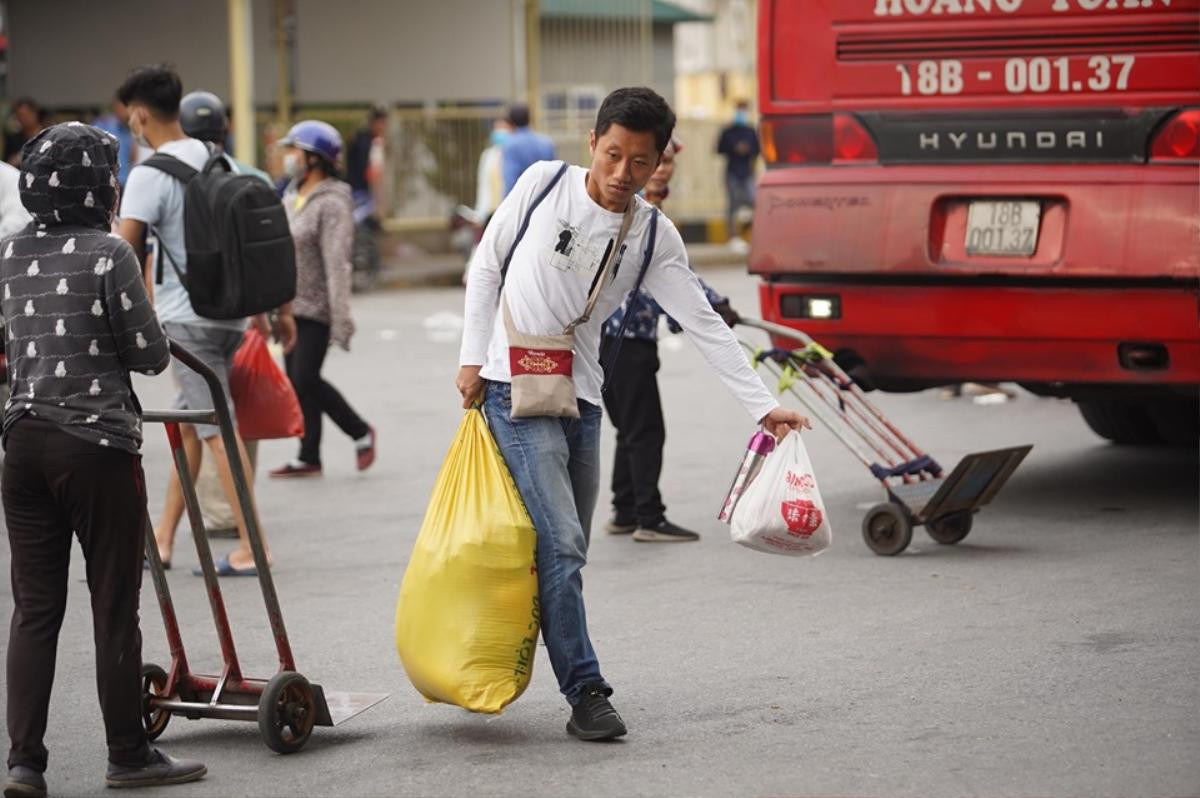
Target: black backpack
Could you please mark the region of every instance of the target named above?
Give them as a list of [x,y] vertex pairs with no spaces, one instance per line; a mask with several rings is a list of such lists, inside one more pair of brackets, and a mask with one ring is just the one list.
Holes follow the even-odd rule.
[[[296,291],[295,250],[283,204],[272,187],[255,175],[233,173],[223,154],[215,151],[200,172],[170,154],[156,153],[142,164],[166,173],[184,184],[184,233],[187,262],[186,275],[160,240],[159,251],[165,254],[187,292],[193,309],[200,316],[212,319],[238,319],[273,310],[294,299]],[[157,283],[162,283],[162,257],[157,264]]]

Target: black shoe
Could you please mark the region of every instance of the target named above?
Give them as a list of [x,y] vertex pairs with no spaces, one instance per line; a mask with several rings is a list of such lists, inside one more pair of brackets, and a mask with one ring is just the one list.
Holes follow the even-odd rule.
[[170,757],[159,749],[151,748],[147,763],[139,766],[128,766],[109,763],[106,778],[106,785],[111,788],[126,788],[169,785],[197,781],[206,775],[206,767],[200,762],[189,760],[177,760]]
[[9,769],[8,779],[5,784],[3,794],[5,798],[44,798],[47,794],[46,783],[42,774],[28,767],[18,765]]
[[623,521],[614,515],[606,525],[606,531],[610,534],[617,535],[621,535],[633,533],[638,527],[636,521]]
[[585,687],[581,695],[580,701],[573,707],[571,719],[567,723],[567,733],[584,741],[600,741],[609,740],[625,735],[627,731],[625,724],[608,699],[612,691],[599,684],[593,684]]
[[665,519],[654,525],[641,526],[634,532],[633,537],[634,541],[653,543],[680,542],[688,542],[700,540],[700,534],[678,526]]

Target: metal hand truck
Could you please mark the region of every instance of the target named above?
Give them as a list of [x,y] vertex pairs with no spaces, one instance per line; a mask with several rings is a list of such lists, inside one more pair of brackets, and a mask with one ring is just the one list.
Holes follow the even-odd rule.
[[779,392],[794,395],[882,484],[887,500],[868,509],[862,521],[862,533],[867,546],[878,555],[897,555],[911,543],[914,526],[923,525],[932,539],[941,544],[957,544],[971,532],[974,513],[992,500],[1032,448],[1032,444],[966,455],[947,476],[937,461],[914,444],[868,399],[852,378],[836,364],[831,353],[802,331],[769,322],[742,317],[739,324],[761,330],[776,338],[800,343],[801,347],[758,349],[742,341],[757,366],[762,366],[779,378]]
[[[142,666],[143,721],[150,740],[160,737],[174,713],[191,719],[208,718],[257,721],[264,743],[279,754],[300,751],[316,726],[335,726],[386,699],[388,694],[325,692],[319,684],[313,684],[297,671],[261,538],[227,403],[217,374],[172,340],[170,354],[205,380],[212,396],[214,410],[145,412],[144,421],[164,423],[180,481],[225,667],[219,675],[197,675],[189,667],[174,606],[148,515],[146,519],[146,555],[162,615],[171,657],[169,671],[153,663]],[[238,501],[246,524],[251,549],[279,659],[279,671],[268,680],[245,677],[239,663],[225,606],[182,441],[180,425],[185,424],[214,424],[218,427],[227,452]]]

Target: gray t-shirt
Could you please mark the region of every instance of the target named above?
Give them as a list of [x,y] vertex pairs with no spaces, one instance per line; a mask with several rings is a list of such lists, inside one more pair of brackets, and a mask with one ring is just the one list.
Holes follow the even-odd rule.
[[[246,326],[244,320],[217,320],[204,318],[196,314],[185,289],[171,265],[172,261],[185,275],[187,269],[184,230],[184,184],[164,172],[146,165],[138,165],[131,171],[123,193],[120,216],[143,222],[157,232],[156,259],[162,258],[163,282],[155,286],[154,303],[158,319],[163,323],[177,323],[240,330]],[[198,170],[203,168],[209,157],[209,150],[203,142],[190,138],[165,143],[158,151],[170,155]],[[170,260],[162,253],[163,248],[170,254]]]

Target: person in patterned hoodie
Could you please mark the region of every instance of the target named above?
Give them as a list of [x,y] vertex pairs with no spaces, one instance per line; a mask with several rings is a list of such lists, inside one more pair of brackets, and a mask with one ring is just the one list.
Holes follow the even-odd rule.
[[74,121],[46,129],[24,145],[19,187],[22,202],[34,220],[0,243],[0,280],[11,393],[3,414],[4,461],[2,495],[9,539],[14,606],[7,655],[7,726],[11,744],[4,795],[44,796],[48,752],[44,744],[59,630],[65,613],[72,534],[80,540],[92,602],[98,689],[108,748],[108,785],[139,786],[198,780],[206,771],[201,763],[175,760],[148,745],[141,714],[141,640],[138,614],[146,515],[145,481],[139,452],[142,441],[141,409],[130,380],[130,371],[157,375],[169,365],[168,343],[145,293],[140,265],[128,244],[110,231],[118,194],[118,142],[111,134]]

